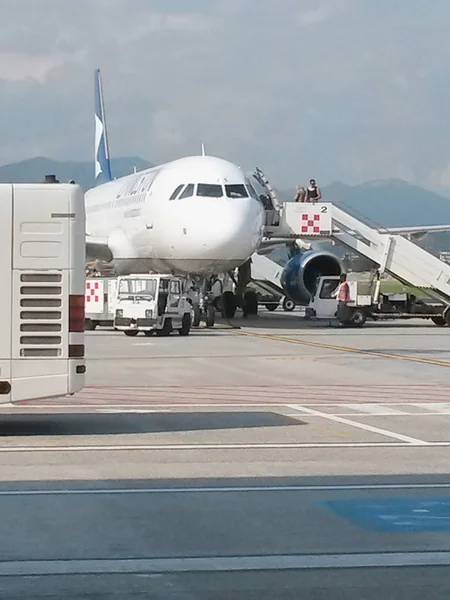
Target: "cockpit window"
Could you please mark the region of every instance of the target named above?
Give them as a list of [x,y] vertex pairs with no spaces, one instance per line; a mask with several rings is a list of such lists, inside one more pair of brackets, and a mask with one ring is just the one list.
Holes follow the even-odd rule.
[[250,193],[250,196],[257,200],[259,200],[258,194],[253,186],[250,182],[250,181],[246,179],[246,184],[248,189]]
[[241,184],[236,184],[232,185],[225,185],[226,195],[231,198],[247,198],[248,194],[245,185]]
[[215,184],[205,184],[199,183],[197,189],[197,196],[210,197],[223,197],[223,189],[221,185]]
[[178,195],[182,188],[183,188],[184,184],[181,184],[176,188],[170,197],[170,200],[174,200]]
[[181,199],[193,196],[194,192],[194,184],[188,184],[185,189],[180,196],[180,200]]

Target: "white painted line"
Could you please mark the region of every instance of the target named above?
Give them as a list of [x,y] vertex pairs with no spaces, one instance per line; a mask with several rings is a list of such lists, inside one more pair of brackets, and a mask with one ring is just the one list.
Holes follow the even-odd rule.
[[441,414],[450,414],[450,404],[446,403],[435,403],[429,402],[431,403],[416,403],[415,406],[425,409],[429,408],[430,410],[441,411]]
[[262,450],[283,449],[293,449],[342,448],[409,448],[418,447],[425,448],[450,447],[450,441],[434,442],[424,442],[420,440],[416,442],[335,442],[313,443],[257,443],[203,444],[153,444],[131,445],[126,444],[120,445],[83,445],[61,446],[12,446],[0,448],[0,454],[17,453],[31,453],[46,452],[50,453],[73,452],[100,452],[123,451],[191,451],[219,450],[223,451],[230,450],[249,450],[258,449]]
[[356,404],[343,404],[344,407],[361,412],[366,413],[373,415],[381,415],[385,416],[390,415],[402,415],[406,413],[390,407],[383,406],[383,404],[367,403],[358,403]]
[[123,414],[127,413],[138,414],[147,414],[151,413],[153,414],[155,413],[166,414],[173,411],[167,410],[163,412],[165,413],[161,413],[161,411],[148,409],[142,409],[130,407],[126,409],[104,408],[96,408],[95,411],[96,413],[111,414]]
[[450,552],[442,551],[440,552],[403,552],[336,554],[235,556],[224,556],[167,558],[60,560],[41,560],[5,561],[0,563],[0,576],[16,576],[109,574],[116,573],[168,573],[191,572],[223,572],[283,570],[365,568],[427,566],[450,566]]
[[369,432],[399,440],[410,444],[426,446],[430,443],[422,440],[421,440],[376,427],[345,418],[328,414],[320,411],[304,407],[297,407],[294,405],[290,405],[291,408],[313,416],[318,416],[323,418],[329,420],[353,427]]
[[[374,414],[357,414],[354,412],[350,413],[328,413],[334,416],[351,417],[356,417],[359,419],[364,418],[390,416],[394,416],[391,412],[382,412]],[[404,411],[400,412],[400,410],[395,416],[408,417],[441,416],[445,416],[449,417],[450,413],[446,412],[419,412],[409,413]],[[299,417],[299,412],[295,413],[279,413],[284,416],[289,417]]]
[[70,489],[0,490],[0,497],[19,496],[60,496],[83,495],[132,495],[147,494],[151,495],[166,494],[245,493],[293,492],[297,493],[310,492],[368,491],[425,490],[450,490],[450,483],[412,483],[410,484],[368,484],[318,485],[267,486],[239,486],[183,487],[147,488],[106,488]]

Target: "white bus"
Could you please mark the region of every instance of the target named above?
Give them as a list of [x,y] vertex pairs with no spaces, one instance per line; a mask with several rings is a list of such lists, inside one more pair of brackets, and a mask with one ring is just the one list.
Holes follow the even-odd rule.
[[72,184],[0,184],[0,314],[1,324],[0,347],[0,404],[64,396],[79,391],[84,385],[85,369],[84,323],[85,259],[85,217],[84,196],[80,186]]

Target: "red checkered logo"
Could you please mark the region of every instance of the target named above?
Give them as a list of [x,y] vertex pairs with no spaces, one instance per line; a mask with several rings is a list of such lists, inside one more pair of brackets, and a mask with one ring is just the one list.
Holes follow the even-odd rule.
[[96,282],[86,282],[86,293],[85,298],[87,303],[96,303],[100,302],[99,287],[99,283],[98,281]]
[[320,233],[320,214],[309,215],[304,213],[302,215],[302,220],[301,233]]

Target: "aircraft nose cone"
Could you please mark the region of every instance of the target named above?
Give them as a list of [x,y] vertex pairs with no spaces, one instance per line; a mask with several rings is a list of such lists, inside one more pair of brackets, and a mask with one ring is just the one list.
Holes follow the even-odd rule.
[[210,240],[211,250],[213,249],[218,258],[240,259],[249,257],[255,251],[259,244],[262,236],[262,231],[264,220],[264,212],[260,204],[252,199],[246,199],[242,200],[233,200],[232,203],[226,203],[218,210],[215,220],[215,226],[211,228]]

